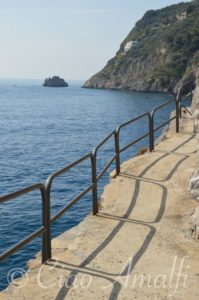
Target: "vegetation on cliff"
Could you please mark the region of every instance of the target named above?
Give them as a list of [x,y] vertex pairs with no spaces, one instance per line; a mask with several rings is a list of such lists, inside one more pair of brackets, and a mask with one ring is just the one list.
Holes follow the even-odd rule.
[[193,74],[199,58],[199,0],[195,0],[187,3],[181,3],[164,8],[156,11],[152,10],[146,12],[142,19],[138,21],[133,29],[122,43],[119,50],[114,58],[109,61],[103,70],[98,73],[85,83],[84,87],[127,89],[142,91],[174,91],[183,79],[192,78],[188,83],[192,85],[195,80]]

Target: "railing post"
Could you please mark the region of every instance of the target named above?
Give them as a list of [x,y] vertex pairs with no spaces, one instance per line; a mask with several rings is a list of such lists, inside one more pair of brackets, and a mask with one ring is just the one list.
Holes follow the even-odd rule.
[[119,136],[119,130],[118,128],[115,132],[115,145],[116,161],[116,175],[117,177],[120,173],[120,151]]
[[51,234],[50,209],[50,193],[49,189],[44,188],[46,189],[42,190],[44,189],[41,190],[42,196],[42,213],[43,225],[46,231],[43,233],[42,238],[42,263],[44,263],[49,259],[52,257],[51,242]]
[[151,153],[154,149],[154,114],[152,111],[149,115],[149,131],[150,147],[150,151]]
[[[179,115],[179,119],[183,118],[182,117],[182,103],[181,105],[182,101],[182,96],[177,96],[176,98],[176,102],[178,102],[179,108],[178,106]],[[176,115],[177,117],[177,112]],[[176,104],[177,106],[177,103]]]
[[176,133],[179,133],[179,129],[180,125],[179,127],[180,112],[180,108],[179,104],[180,104],[179,100],[177,100],[175,101],[176,105]]
[[92,179],[93,187],[92,191],[93,203],[93,215],[96,215],[98,212],[98,204],[97,187],[97,174],[96,157],[96,153],[94,148],[93,153],[91,157],[92,171]]
[[180,101],[179,106],[179,117],[181,120],[182,116],[182,106]]

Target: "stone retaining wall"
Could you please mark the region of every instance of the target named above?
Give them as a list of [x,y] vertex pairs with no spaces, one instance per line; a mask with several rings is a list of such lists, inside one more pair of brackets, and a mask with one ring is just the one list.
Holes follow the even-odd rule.
[[[192,111],[194,119],[194,132],[196,135],[198,141],[199,143],[199,70],[198,70],[196,82],[196,87],[193,96],[192,107]],[[199,200],[199,160],[197,165],[196,170],[193,176],[190,181],[189,189],[191,196]],[[191,217],[192,223],[195,229],[195,238],[199,238],[199,207],[198,207],[191,213]],[[199,147],[198,149],[198,155],[199,153]]]

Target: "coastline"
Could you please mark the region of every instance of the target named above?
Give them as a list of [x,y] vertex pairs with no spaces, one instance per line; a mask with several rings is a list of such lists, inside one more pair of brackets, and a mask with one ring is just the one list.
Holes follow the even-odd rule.
[[169,94],[170,96],[174,96],[167,90],[163,91],[159,90],[139,90],[127,88],[114,87],[110,88],[112,87],[98,87],[86,86],[84,83],[81,87],[85,89],[91,89],[104,90],[121,91],[126,91],[139,93],[143,93],[154,94],[152,93],[161,94]]

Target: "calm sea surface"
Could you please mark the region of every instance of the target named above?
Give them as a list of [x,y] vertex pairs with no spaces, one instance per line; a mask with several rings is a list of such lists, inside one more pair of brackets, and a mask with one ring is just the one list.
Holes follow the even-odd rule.
[[[41,81],[0,80],[0,136],[1,140],[0,147],[0,196],[33,184],[37,182],[44,182],[51,173],[63,167],[87,153],[109,133],[121,123],[152,109],[170,99],[170,95],[162,94],[151,94],[122,91],[92,90],[81,88],[82,82],[69,82],[70,88],[44,88]],[[41,226],[41,202],[38,191],[0,205],[0,254]],[[59,211],[70,200],[91,183],[91,170],[89,160],[54,181],[52,189],[52,215]],[[10,269],[17,268],[26,268],[27,261],[32,258],[41,247],[41,239],[39,238],[13,255],[0,266],[0,289],[6,288],[8,282],[7,277]],[[78,224],[91,211],[91,195],[89,194],[83,198],[58,221],[53,225],[52,232],[53,237]],[[121,145],[124,145],[147,131],[147,120],[143,120],[121,132]],[[98,172],[114,154],[112,139],[108,144],[100,150],[98,158]],[[142,146],[148,146],[148,140],[146,139],[126,152],[122,157],[122,161],[132,157]],[[114,164],[99,183],[99,194],[103,191],[103,187],[108,181],[108,173],[114,168]],[[162,111],[159,115],[159,120],[165,121],[173,107],[171,106]]]

